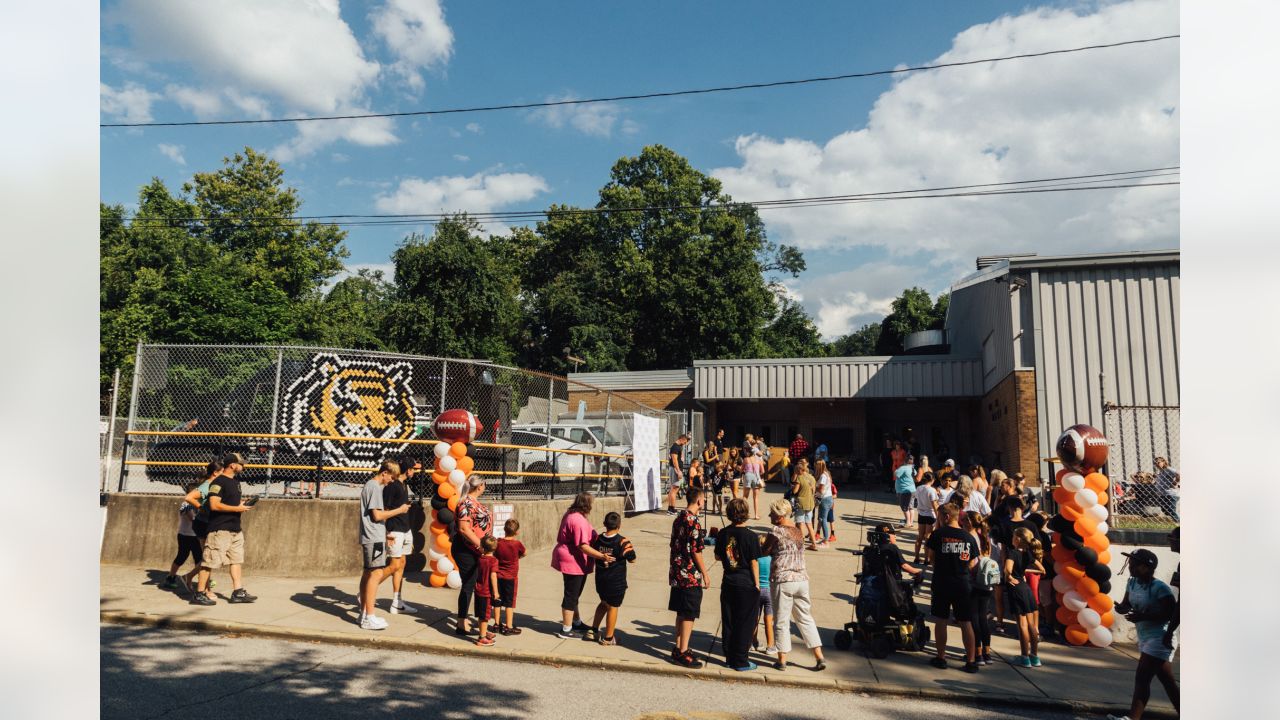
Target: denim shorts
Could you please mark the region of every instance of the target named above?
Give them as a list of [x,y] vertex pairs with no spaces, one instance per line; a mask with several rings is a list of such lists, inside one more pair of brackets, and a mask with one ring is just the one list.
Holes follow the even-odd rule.
[[760,479],[760,475],[753,473],[744,473],[744,484],[747,489],[762,488],[763,484]]
[[808,511],[796,511],[793,515],[793,521],[798,524],[805,523],[812,523],[813,517],[813,510]]

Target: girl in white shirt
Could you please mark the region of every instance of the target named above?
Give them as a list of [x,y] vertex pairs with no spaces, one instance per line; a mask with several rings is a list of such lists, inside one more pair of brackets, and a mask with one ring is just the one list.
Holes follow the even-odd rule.
[[834,502],[834,496],[832,490],[832,477],[827,468],[826,460],[818,460],[815,464],[815,470],[817,474],[817,483],[815,491],[816,508],[820,538],[817,544],[820,548],[827,546],[831,537],[831,525],[828,518]]
[[915,557],[914,562],[920,563],[920,551],[922,544],[926,542],[936,522],[936,514],[940,496],[934,487],[935,478],[933,472],[924,472],[919,486],[915,492],[918,515],[918,533],[915,545]]

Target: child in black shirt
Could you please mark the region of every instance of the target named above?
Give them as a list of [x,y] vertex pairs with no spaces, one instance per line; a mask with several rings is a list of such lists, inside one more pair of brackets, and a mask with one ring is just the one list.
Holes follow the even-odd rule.
[[929,564],[934,567],[931,604],[931,611],[935,619],[935,642],[937,653],[930,663],[939,668],[947,668],[945,655],[948,623],[953,616],[961,629],[966,658],[965,672],[977,673],[975,636],[972,625],[971,570],[977,563],[979,550],[972,536],[959,528],[959,508],[947,502],[938,508],[938,528],[930,535],[926,545]]
[[[596,591],[601,600],[596,610],[592,625],[593,635],[599,638],[599,644],[609,646],[616,645],[615,633],[618,611],[624,599],[627,586],[627,564],[616,560],[622,559],[632,564],[637,559],[631,540],[619,534],[621,515],[616,512],[609,512],[604,519],[605,532],[597,536],[591,545],[598,551],[613,558],[614,562],[597,564],[595,572]],[[600,623],[607,617],[605,634],[601,635],[598,631]]]

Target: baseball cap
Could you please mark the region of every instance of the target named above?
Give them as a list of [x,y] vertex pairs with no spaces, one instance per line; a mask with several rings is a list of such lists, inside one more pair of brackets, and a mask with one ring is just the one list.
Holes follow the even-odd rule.
[[945,462],[945,466],[950,467],[955,467],[955,461],[952,459],[947,459]]
[[1125,552],[1121,554],[1128,558],[1129,565],[1138,564],[1145,564],[1151,566],[1154,570],[1158,565],[1158,557],[1151,551],[1144,548],[1140,548],[1130,552]]

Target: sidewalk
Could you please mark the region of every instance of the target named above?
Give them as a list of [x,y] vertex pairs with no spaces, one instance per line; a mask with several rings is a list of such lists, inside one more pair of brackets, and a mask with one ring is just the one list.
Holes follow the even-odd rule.
[[[386,611],[391,583],[381,586],[379,611],[391,625],[382,632],[361,631],[356,624],[355,592],[358,578],[272,578],[256,576],[246,567],[246,587],[260,599],[252,605],[226,605],[230,578],[217,573],[219,605],[208,608],[188,605],[185,595],[159,589],[164,570],[101,565],[101,621],[225,631],[311,641],[369,645],[443,654],[497,655],[516,660],[860,692],[875,692],[1098,713],[1127,712],[1137,655],[1133,646],[1115,645],[1108,649],[1076,648],[1057,643],[1041,644],[1042,668],[1014,668],[1006,659],[1018,656],[1017,637],[993,637],[993,664],[972,675],[961,672],[957,659],[959,631],[950,632],[952,668],[944,671],[930,667],[926,653],[896,652],[883,659],[870,659],[857,649],[837,651],[831,637],[850,619],[856,587],[851,578],[860,562],[848,552],[861,546],[864,524],[901,517],[885,492],[865,499],[851,490],[837,502],[836,547],[807,554],[814,614],[822,634],[828,670],[812,672],[812,654],[795,638],[785,673],[770,668],[771,657],[753,652],[760,669],[742,674],[726,668],[718,641],[704,669],[690,670],[668,663],[673,617],[667,608],[667,545],[671,520],[664,512],[625,519],[622,532],[633,540],[639,559],[629,569],[629,589],[619,620],[617,647],[554,637],[559,624],[560,576],[549,567],[550,548],[533,551],[522,563],[517,623],[526,629],[521,636],[498,638],[495,648],[477,648],[472,640],[454,636],[451,616],[456,605],[456,590],[424,588],[421,576],[405,578],[405,599],[420,609],[417,615],[391,615]],[[719,618],[719,569],[709,547],[704,556],[711,571],[711,587],[706,593],[691,647],[701,655],[712,645]],[[1153,684],[1150,716],[1172,716],[1172,709],[1158,683]],[[598,600],[590,581],[580,607],[588,623]],[[903,532],[898,541],[909,559],[915,534]],[[759,531],[767,531],[767,520],[751,523]],[[771,492],[761,499],[763,507],[778,495]],[[916,601],[927,608],[927,589]],[[720,525],[718,518],[708,516],[709,525]]]

